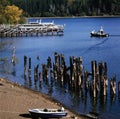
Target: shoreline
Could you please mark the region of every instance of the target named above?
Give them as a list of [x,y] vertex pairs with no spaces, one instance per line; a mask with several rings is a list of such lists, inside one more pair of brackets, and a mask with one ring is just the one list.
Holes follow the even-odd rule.
[[6,79],[0,78],[0,108],[1,106],[0,113],[0,117],[2,117],[2,119],[14,119],[12,118],[19,119],[27,119],[25,118],[31,119],[31,117],[28,111],[28,109],[33,108],[61,108],[63,106],[68,113],[69,114],[65,117],[62,118],[65,119],[87,119],[89,118],[84,115],[80,115],[67,108],[66,106],[61,104],[60,102],[49,96],[45,94],[37,92],[38,91],[33,91],[22,86],[13,82],[10,82],[10,81]]
[[55,19],[59,18],[57,19],[62,18],[120,18],[120,15],[106,15],[102,16],[73,16],[59,17],[26,17],[26,19],[34,19],[32,18],[37,19],[48,19],[57,18]]

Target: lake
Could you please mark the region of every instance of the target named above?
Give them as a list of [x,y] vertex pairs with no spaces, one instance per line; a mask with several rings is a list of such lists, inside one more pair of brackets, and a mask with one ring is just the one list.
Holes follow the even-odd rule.
[[[32,73],[34,67],[39,63],[39,70],[41,70],[42,64],[47,62],[48,55],[52,58],[52,61],[54,61],[54,53],[56,52],[60,54],[64,54],[67,66],[69,66],[69,57],[71,56],[82,57],[84,69],[85,69],[91,72],[91,61],[96,60],[98,63],[103,61],[107,63],[108,69],[108,84],[111,77],[115,75],[117,79],[116,82],[120,81],[120,43],[120,17],[104,18],[48,18],[43,18],[42,21],[45,22],[49,22],[54,21],[55,24],[65,24],[64,35],[62,36],[38,36],[18,37],[0,38],[0,42],[6,44],[4,48],[0,49],[0,57],[8,59],[4,62],[0,62],[0,76],[9,79],[14,82],[16,82],[26,87],[40,92],[45,93],[53,97],[58,100],[69,108],[79,113],[87,113],[90,111],[94,111],[100,113],[100,118],[109,119],[119,119],[120,115],[120,98],[117,91],[116,95],[111,100],[109,89],[108,94],[105,100],[98,97],[95,99],[91,98],[88,92],[87,97],[86,95],[81,93],[82,92],[77,92],[77,93],[73,91],[67,90],[67,86],[61,87],[58,82],[57,84],[54,80],[52,84],[50,80],[47,82],[49,83],[43,82],[41,87],[38,81],[34,82],[34,78],[33,73],[30,81],[28,78],[24,79],[24,55],[32,59]],[[93,30],[99,30],[101,26],[104,28],[105,32],[111,35],[108,37],[102,38],[98,38],[90,37],[90,32]],[[16,60],[16,64],[15,66],[11,64],[12,47],[16,47],[16,53],[15,51]],[[34,21],[38,19],[28,19],[28,21]],[[38,56],[40,60],[37,59]]]

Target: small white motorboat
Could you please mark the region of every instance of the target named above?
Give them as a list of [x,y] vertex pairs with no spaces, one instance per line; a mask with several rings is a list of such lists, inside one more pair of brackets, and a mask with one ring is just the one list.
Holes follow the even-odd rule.
[[60,109],[46,109],[48,108],[42,109],[29,109],[29,112],[32,116],[44,118],[62,118],[63,116],[67,116],[67,112],[65,111],[63,107]]
[[94,32],[96,31],[94,30],[90,33],[91,35],[91,37],[108,37],[109,35],[109,34],[104,32],[103,28],[102,26],[98,32]]

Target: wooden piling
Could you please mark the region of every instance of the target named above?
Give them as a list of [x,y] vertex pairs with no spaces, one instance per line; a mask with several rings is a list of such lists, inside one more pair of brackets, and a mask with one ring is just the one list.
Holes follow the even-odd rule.
[[52,66],[51,57],[49,56],[47,60],[47,66],[48,68],[52,68]]
[[31,77],[31,58],[29,58],[29,62],[28,71],[28,77]]
[[110,92],[111,96],[115,95],[116,93],[116,74],[114,77],[110,79]]
[[82,57],[78,57],[77,60],[77,72],[78,82],[78,86],[79,88],[83,88],[83,70]]
[[85,70],[84,73],[84,79],[85,91],[87,92],[89,88],[88,75],[89,77],[88,73],[89,72]]
[[56,51],[54,54],[55,59],[55,63],[58,67],[59,69],[60,67],[60,56]]
[[73,64],[72,66],[73,62],[73,59],[71,55],[69,59],[70,65],[70,82],[69,83],[71,87],[72,83],[73,77],[72,78],[73,74]]
[[96,90],[96,68],[95,70],[96,65],[96,61],[93,61],[91,62],[92,66],[92,74],[93,86],[93,97],[94,97],[98,96],[95,94],[97,93]]
[[118,94],[120,98],[120,80],[118,83]]
[[11,62],[15,65],[15,54],[16,48],[14,46],[12,50]]
[[35,68],[34,66],[34,79],[37,80],[38,79],[38,75],[39,71],[38,73],[39,65],[39,63]]
[[[52,66],[51,56],[48,56],[46,64],[42,64],[42,71],[39,72],[39,64],[34,67],[34,78],[36,82],[38,78],[40,82],[40,86],[42,84],[42,80],[48,82],[50,78],[51,83],[54,79],[56,81],[54,82],[59,82],[60,85],[61,83],[64,88],[66,84],[69,89],[70,90],[78,92],[79,90],[80,96],[82,96],[84,92],[85,94],[86,95],[90,88],[90,96],[95,98],[96,100],[98,95],[98,94],[103,97],[106,101],[107,97],[108,80],[107,75],[107,63],[105,62],[101,62],[97,64],[97,61],[91,61],[91,71],[83,70],[82,57],[78,57],[72,56],[69,57],[69,66],[66,65],[65,58],[64,54],[58,54],[56,51],[54,54],[54,61]],[[114,77],[110,79],[110,95],[112,98],[110,99],[113,99],[114,95],[116,95],[116,74]],[[24,56],[24,69],[25,79],[26,77],[27,60],[27,56]],[[31,58],[29,58],[28,75],[30,78],[31,80],[31,74],[29,74],[29,70],[31,69]],[[118,83],[118,94],[120,98],[120,80]],[[37,55],[37,60],[39,60],[39,58]],[[92,80],[91,78],[92,76]]]
[[24,75],[26,75],[27,63],[27,56],[24,56]]
[[29,69],[31,69],[31,58],[29,58]]
[[101,95],[102,95],[106,96],[107,94],[108,83],[107,74],[107,63],[105,62],[100,62],[99,65],[99,72],[100,86],[100,91]]

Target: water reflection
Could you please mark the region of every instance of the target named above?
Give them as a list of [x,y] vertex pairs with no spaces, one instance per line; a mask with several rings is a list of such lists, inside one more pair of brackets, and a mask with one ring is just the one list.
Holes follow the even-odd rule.
[[16,68],[14,64],[13,63],[12,70],[11,74],[14,76],[16,76]]

